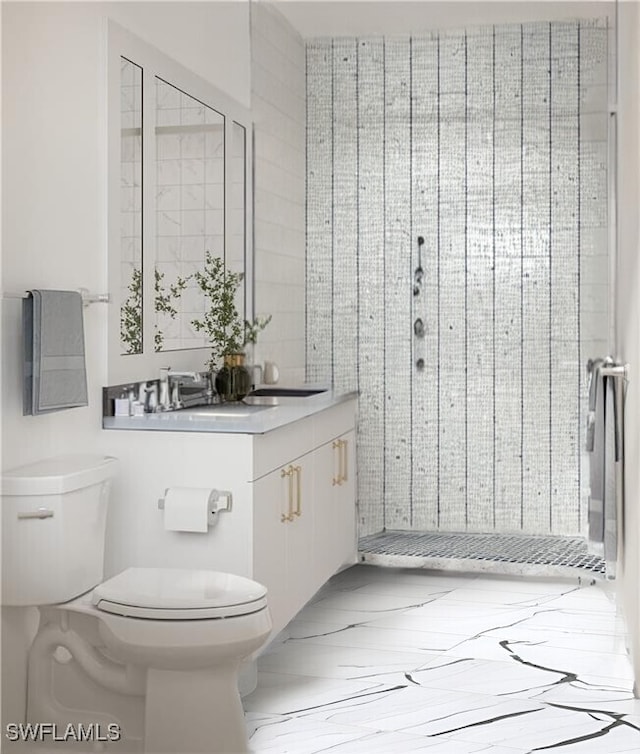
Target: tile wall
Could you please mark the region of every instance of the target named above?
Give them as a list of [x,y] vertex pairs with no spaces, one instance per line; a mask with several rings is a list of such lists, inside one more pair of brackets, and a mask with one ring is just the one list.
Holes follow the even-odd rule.
[[[362,534],[388,529],[525,532],[531,534],[577,534],[583,532],[586,485],[582,457],[587,357],[601,354],[607,338],[607,31],[604,23],[586,21],[481,27],[413,37],[316,39],[307,44],[307,378],[332,382],[337,389],[359,388],[361,398],[358,441],[360,526]],[[420,265],[424,274],[416,292],[415,271]],[[424,338],[414,335],[418,319],[424,326]]]
[[289,384],[304,381],[305,341],[305,49],[303,40],[278,11],[263,3],[255,2],[251,4],[252,94],[252,111],[254,123],[254,197],[255,311],[257,315],[272,314],[272,322],[260,336],[256,350],[256,363],[266,359],[276,361],[280,370],[280,382]]

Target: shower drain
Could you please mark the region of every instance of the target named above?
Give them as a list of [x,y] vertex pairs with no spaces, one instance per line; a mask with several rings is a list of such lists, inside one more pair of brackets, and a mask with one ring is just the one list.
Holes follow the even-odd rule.
[[397,531],[387,531],[364,537],[359,540],[359,561],[379,565],[457,570],[486,571],[509,574],[563,576],[588,575],[600,578],[605,576],[606,567],[603,559],[588,552],[586,542],[583,538],[567,537],[469,533],[444,533]]

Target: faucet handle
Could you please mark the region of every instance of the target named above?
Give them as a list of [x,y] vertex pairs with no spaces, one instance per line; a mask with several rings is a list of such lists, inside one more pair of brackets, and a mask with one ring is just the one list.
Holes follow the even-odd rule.
[[180,388],[180,384],[178,380],[173,380],[170,385],[170,401],[172,409],[178,409],[184,407],[183,403],[181,399]]
[[148,413],[155,413],[158,409],[158,394],[157,385],[153,383],[148,383],[145,389],[146,395],[146,401],[145,408]]
[[159,388],[158,402],[161,411],[171,410],[170,384],[169,375],[172,367],[160,367]]

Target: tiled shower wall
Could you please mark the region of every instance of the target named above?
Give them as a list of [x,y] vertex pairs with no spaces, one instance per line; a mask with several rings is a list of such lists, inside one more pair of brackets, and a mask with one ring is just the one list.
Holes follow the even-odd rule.
[[[358,446],[360,534],[396,529],[577,534],[583,532],[586,490],[582,454],[586,359],[606,349],[607,325],[607,28],[598,21],[487,27],[415,37],[316,39],[307,44],[307,378],[361,391]],[[422,287],[414,296],[414,272],[420,262],[425,274]],[[419,317],[425,325],[424,339],[414,336],[414,323]],[[418,235],[426,240],[418,256]]]

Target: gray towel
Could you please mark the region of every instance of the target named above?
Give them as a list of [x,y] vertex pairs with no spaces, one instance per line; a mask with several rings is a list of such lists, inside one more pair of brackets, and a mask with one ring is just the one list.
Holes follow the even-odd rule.
[[590,362],[591,379],[589,393],[589,413],[587,429],[587,449],[589,453],[590,493],[588,511],[588,541],[589,551],[605,559],[607,578],[614,578],[616,571],[618,530],[617,499],[623,452],[622,445],[622,394],[615,378],[603,375],[600,369],[604,366],[611,366],[614,362],[608,358]]
[[589,550],[594,554],[603,555],[604,530],[605,466],[605,404],[606,392],[602,383],[603,379],[600,373],[600,366],[605,362],[601,359],[590,362],[589,409],[586,446],[589,453],[589,467],[590,493],[588,505],[588,534]]
[[617,556],[617,465],[621,459],[621,450],[618,443],[618,417],[616,403],[618,399],[617,380],[611,377],[605,377],[603,383],[605,398],[604,416],[605,435],[604,472],[603,553],[606,564],[607,577],[611,578],[615,576]]
[[88,404],[84,341],[82,294],[74,291],[32,290],[23,303],[24,383],[23,415],[47,413]]

